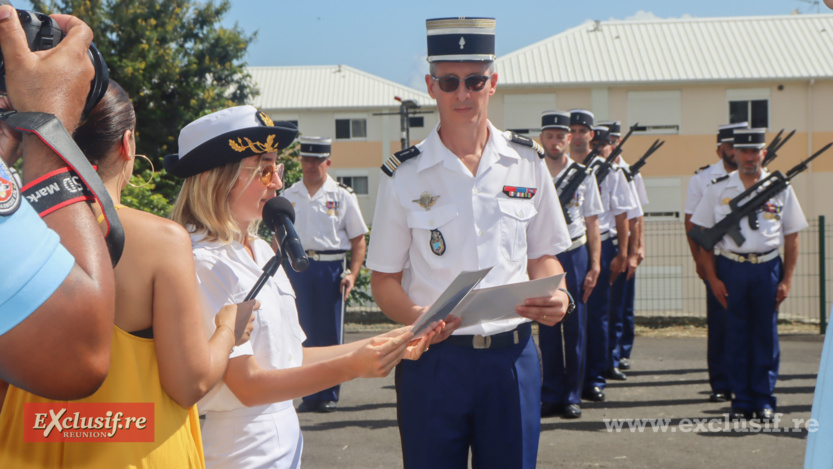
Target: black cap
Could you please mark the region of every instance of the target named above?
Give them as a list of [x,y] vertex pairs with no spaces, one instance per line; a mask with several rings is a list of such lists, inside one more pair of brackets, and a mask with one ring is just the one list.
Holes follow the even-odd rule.
[[748,129],[738,129],[734,130],[734,148],[749,148],[762,149],[766,146],[765,135],[766,128],[752,128]]
[[545,111],[542,113],[541,124],[542,130],[547,129],[559,129],[569,131],[570,129],[571,118],[569,113],[560,111]]
[[457,17],[455,18],[438,18],[426,20],[427,36],[427,62],[444,61],[495,61],[495,34],[496,22],[495,18],[477,17]]
[[732,143],[734,140],[733,136],[736,129],[745,129],[749,128],[748,122],[739,122],[737,123],[727,124],[719,126],[718,130],[717,139],[717,144],[724,143]]
[[575,109],[570,111],[570,125],[584,125],[592,130],[594,123],[594,116],[592,112],[588,110],[580,109]]

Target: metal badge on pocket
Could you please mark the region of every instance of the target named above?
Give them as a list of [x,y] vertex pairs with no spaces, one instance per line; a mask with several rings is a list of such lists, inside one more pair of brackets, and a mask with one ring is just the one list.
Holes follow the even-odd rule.
[[444,239],[442,233],[438,230],[435,229],[431,231],[430,243],[432,252],[436,255],[440,256],[444,254],[446,247]]

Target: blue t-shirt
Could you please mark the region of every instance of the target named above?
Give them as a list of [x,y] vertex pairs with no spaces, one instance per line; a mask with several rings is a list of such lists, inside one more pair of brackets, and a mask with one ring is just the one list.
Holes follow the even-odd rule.
[[21,322],[45,302],[61,284],[68,275],[75,262],[74,258],[60,243],[60,236],[48,227],[24,198],[16,212],[6,216],[0,215],[0,285],[0,335],[4,334]]

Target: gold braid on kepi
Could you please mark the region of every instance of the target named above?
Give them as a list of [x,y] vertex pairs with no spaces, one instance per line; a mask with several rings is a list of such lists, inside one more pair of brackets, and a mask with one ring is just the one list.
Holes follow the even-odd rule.
[[229,140],[229,144],[232,149],[238,152],[243,152],[248,149],[252,151],[256,154],[278,152],[278,148],[274,145],[275,137],[277,137],[273,134],[268,136],[265,143],[257,142],[253,142],[248,138],[242,138],[246,142],[244,145],[240,138],[238,138],[236,143],[234,140]]

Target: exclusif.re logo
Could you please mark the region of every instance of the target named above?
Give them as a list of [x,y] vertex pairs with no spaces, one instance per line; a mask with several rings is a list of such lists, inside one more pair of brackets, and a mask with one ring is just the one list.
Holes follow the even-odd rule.
[[28,403],[24,404],[25,442],[154,442],[154,403],[80,403],[64,402],[62,403]]

